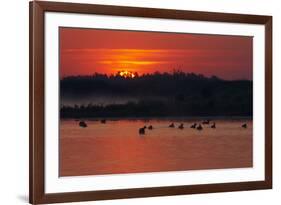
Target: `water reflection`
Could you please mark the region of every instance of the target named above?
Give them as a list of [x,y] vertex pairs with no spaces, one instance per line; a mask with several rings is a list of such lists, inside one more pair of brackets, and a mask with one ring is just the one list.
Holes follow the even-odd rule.
[[[78,122],[74,120],[62,120],[60,126],[60,176],[94,175],[101,174],[133,173],[146,172],[173,171],[206,169],[229,168],[252,167],[252,120],[216,120],[216,129],[211,129],[211,124],[203,125],[203,130],[199,131],[195,129],[190,128],[194,121],[174,121],[175,127],[173,128],[169,127],[172,121],[162,120],[151,120],[147,121],[139,120],[124,120],[108,121],[104,125],[99,121],[87,121],[87,128],[82,128],[78,126]],[[145,125],[153,125],[153,130],[146,130],[144,135],[140,135],[138,130]],[[181,122],[184,124],[184,129],[177,129]],[[247,129],[240,127],[245,122],[248,124]]]

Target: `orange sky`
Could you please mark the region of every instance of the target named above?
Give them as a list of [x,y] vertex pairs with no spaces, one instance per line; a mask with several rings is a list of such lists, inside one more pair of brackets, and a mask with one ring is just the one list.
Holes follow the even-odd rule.
[[110,74],[115,74],[121,70],[127,70],[141,74],[146,73],[152,73],[156,71],[163,72],[170,72],[174,69],[179,69],[185,72],[190,72],[199,73],[208,76],[215,75],[224,79],[252,79],[252,37],[246,37],[214,35],[202,35],[154,32],[136,32],[130,31],[108,30],[72,28],[60,28],[60,73],[61,77],[73,75],[90,75],[96,72]]

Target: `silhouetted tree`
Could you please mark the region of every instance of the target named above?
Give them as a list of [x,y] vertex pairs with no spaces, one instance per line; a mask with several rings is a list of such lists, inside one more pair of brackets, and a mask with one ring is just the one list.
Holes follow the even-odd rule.
[[[246,80],[239,80],[229,81],[220,79],[215,76],[208,78],[199,74],[189,73],[185,73],[180,70],[175,70],[171,73],[164,73],[156,72],[152,74],[148,74],[138,75],[136,72],[134,78],[125,78],[119,75],[108,75],[96,73],[90,76],[72,76],[63,78],[60,82],[61,112],[61,117],[101,117],[112,116],[116,117],[129,116],[187,116],[210,115],[237,115],[252,116],[253,102],[252,81]],[[105,100],[104,105],[97,105],[95,98],[107,98],[105,97],[125,99],[123,103],[116,103]],[[92,99],[92,101],[77,103],[82,99]],[[79,105],[65,106],[69,102],[75,102]],[[127,99],[135,99],[134,101],[126,100]]]

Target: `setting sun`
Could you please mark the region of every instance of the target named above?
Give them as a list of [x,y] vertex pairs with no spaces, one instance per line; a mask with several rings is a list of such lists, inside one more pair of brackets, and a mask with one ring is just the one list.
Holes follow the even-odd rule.
[[[172,73],[174,69],[179,69],[186,73],[198,73],[209,77],[214,75],[221,78],[230,80],[237,79],[252,79],[252,37],[243,36],[213,35],[206,35],[152,32],[131,31],[92,29],[66,28],[60,28],[60,72],[62,77],[77,75],[91,75],[96,72],[108,75],[117,75],[129,79],[136,78],[135,71],[140,75],[147,74],[152,74],[158,71],[163,72]],[[116,73],[120,70],[120,74]]]
[[133,73],[133,72],[126,70],[122,70],[124,71],[118,71],[117,75],[118,75],[125,78],[132,78],[136,77],[137,73]]

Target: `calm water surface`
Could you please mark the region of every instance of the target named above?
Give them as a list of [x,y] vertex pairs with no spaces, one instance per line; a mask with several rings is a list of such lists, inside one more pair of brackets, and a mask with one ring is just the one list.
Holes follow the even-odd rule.
[[[204,125],[202,131],[200,131],[189,128],[195,120],[174,121],[176,128],[169,128],[168,126],[172,121],[170,120],[150,120],[149,122],[141,120],[123,120],[109,121],[105,124],[102,124],[98,121],[86,121],[89,127],[85,128],[80,128],[77,121],[73,120],[62,120],[60,124],[60,176],[94,175],[103,174],[150,172],[190,170],[232,168],[252,167],[252,120],[216,120],[217,129],[211,129],[209,125]],[[145,135],[139,135],[138,129],[143,126],[153,125],[154,130],[146,130]],[[181,130],[177,128],[179,123],[184,123],[185,128]],[[241,125],[246,122],[249,125],[247,129],[242,128]]]

